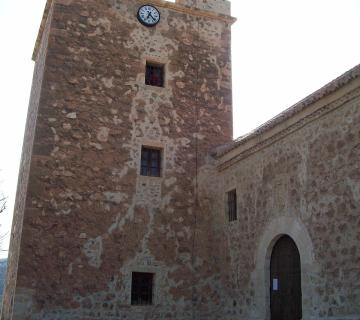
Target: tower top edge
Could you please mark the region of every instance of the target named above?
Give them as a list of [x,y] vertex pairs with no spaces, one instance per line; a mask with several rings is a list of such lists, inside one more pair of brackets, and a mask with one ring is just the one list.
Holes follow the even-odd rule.
[[175,0],[176,4],[198,9],[208,11],[219,14],[230,16],[231,14],[231,5],[230,1],[226,0]]
[[47,0],[46,3],[43,14],[39,29],[39,31],[36,39],[35,46],[33,51],[32,60],[35,61],[37,61],[36,60],[40,45],[42,36],[44,31],[47,19],[53,2],[53,0]]
[[[231,6],[230,1],[226,0],[175,0],[175,3],[163,0],[144,0],[144,3],[150,3],[163,8],[199,17],[203,17],[216,20],[222,21],[231,25],[236,22],[236,18],[231,16]],[[49,13],[53,4],[58,3],[64,5],[69,5],[75,0],[47,0],[39,30],[34,49],[32,57],[34,61],[36,60],[43,33]]]

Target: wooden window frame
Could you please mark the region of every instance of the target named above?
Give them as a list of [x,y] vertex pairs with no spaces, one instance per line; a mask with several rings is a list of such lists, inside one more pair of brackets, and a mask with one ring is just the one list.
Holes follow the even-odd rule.
[[[160,63],[150,62],[152,61],[146,61],[145,74],[145,84],[149,86],[162,87],[166,86],[165,85],[165,65]],[[159,75],[155,75],[156,70],[160,71]],[[155,77],[159,76],[159,80]]]
[[154,290],[154,273],[144,272],[132,272],[131,289],[131,305],[138,306],[145,306],[153,304]]
[[232,189],[234,190],[231,190],[226,193],[227,209],[228,221],[231,222],[236,221],[237,219],[237,196],[236,189]]
[[155,177],[161,177],[162,152],[162,150],[158,148],[155,148],[146,146],[142,146],[141,153],[140,175],[144,176]]

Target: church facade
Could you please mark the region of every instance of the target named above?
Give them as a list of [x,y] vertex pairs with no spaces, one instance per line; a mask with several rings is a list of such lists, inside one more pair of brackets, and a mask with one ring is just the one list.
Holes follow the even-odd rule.
[[360,65],[354,68],[249,134],[236,140],[232,136],[231,27],[235,20],[230,13],[230,2],[223,0],[178,0],[174,3],[161,0],[48,0],[33,57],[36,62],[22,157],[11,239],[8,268],[1,320],[100,320],[127,319],[236,320],[360,319]]

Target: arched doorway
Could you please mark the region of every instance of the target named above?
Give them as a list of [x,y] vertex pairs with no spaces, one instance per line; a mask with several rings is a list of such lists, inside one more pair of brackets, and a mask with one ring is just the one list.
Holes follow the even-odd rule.
[[302,319],[302,303],[301,280],[301,264],[299,251],[294,241],[289,236],[283,235],[275,244],[271,255],[270,270],[270,296],[271,320],[298,320]]

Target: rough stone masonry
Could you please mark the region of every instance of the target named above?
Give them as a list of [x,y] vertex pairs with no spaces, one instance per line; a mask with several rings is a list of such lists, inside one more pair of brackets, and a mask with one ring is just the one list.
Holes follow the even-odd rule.
[[[296,242],[301,261],[302,319],[360,320],[360,66],[356,67],[251,133],[237,140],[232,140],[231,29],[230,2],[223,0],[178,0],[174,3],[161,0],[48,0],[33,57],[36,63],[25,136],[11,239],[8,269],[1,320],[68,320],[159,319],[200,320],[271,319],[269,288],[270,282],[269,262],[274,245],[281,236],[288,235]],[[139,305],[133,303],[134,273],[152,274],[151,303]],[[161,177],[141,174],[143,147],[161,151]],[[161,21],[151,28],[141,25],[136,16],[139,6],[150,3],[160,11]],[[164,84],[160,87],[145,84],[147,63],[163,66]],[[236,219],[229,222],[227,193],[236,189]]]

